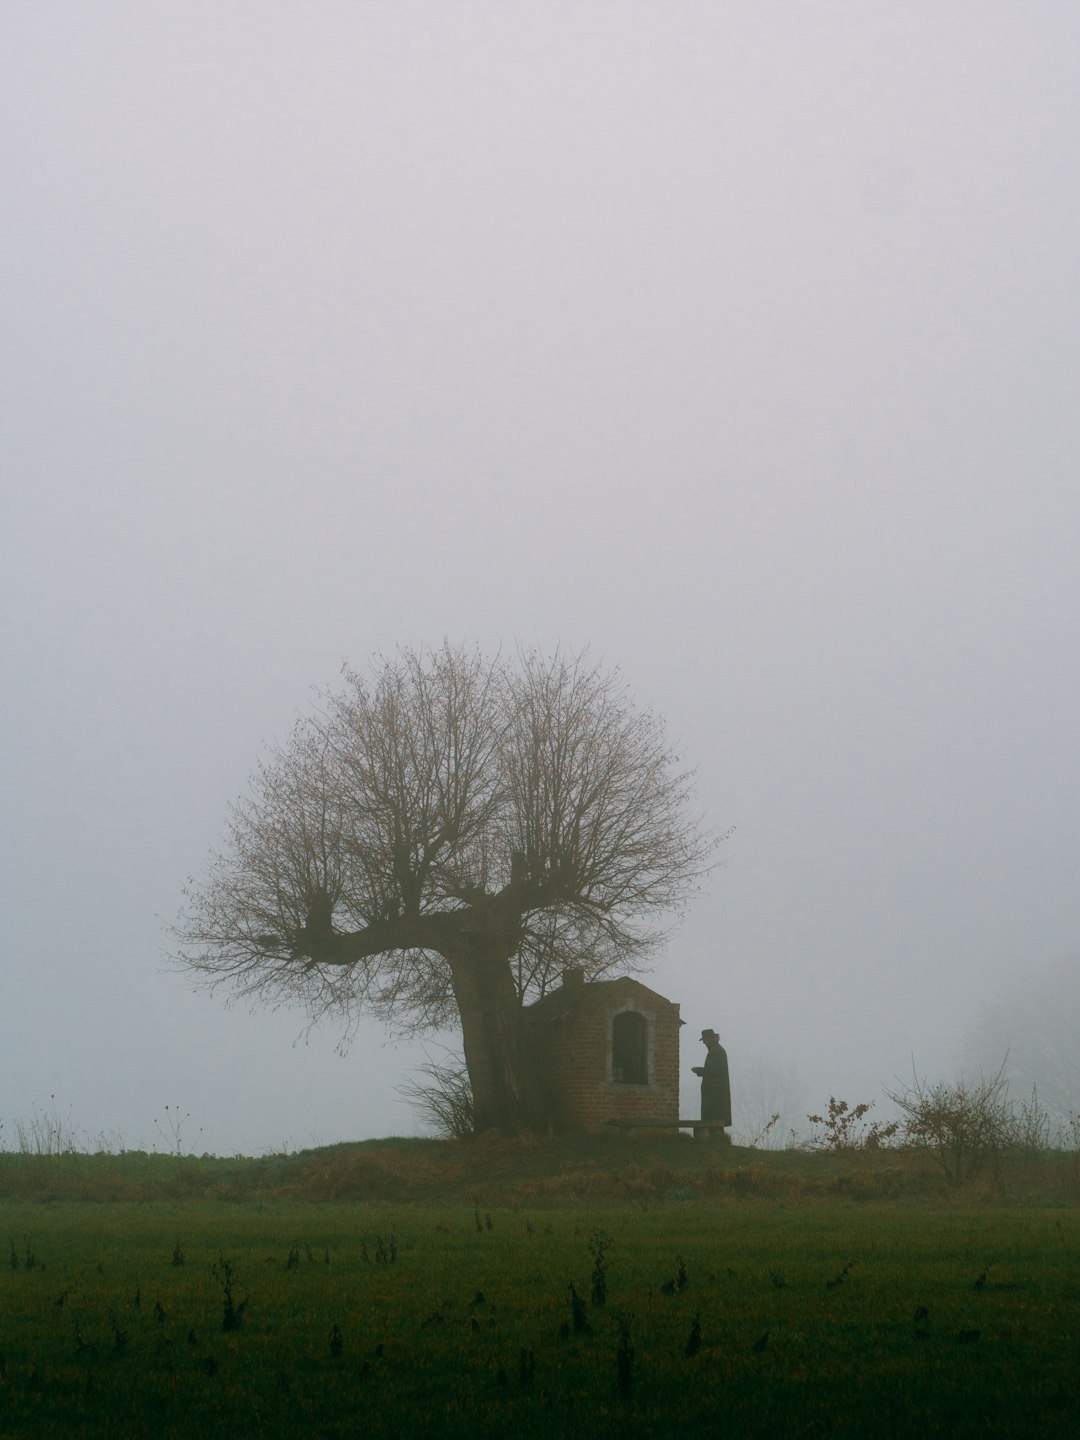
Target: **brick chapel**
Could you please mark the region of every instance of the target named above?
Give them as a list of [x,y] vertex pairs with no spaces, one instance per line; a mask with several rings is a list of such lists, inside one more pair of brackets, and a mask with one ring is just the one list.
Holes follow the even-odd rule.
[[631,977],[587,982],[578,968],[564,970],[561,986],[523,1009],[525,1059],[537,1087],[546,1121],[558,1130],[596,1132],[611,1122],[676,1125],[679,1115],[679,1006]]

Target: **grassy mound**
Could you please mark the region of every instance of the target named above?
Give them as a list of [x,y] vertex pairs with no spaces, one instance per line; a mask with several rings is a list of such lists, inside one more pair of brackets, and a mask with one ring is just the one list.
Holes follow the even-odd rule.
[[794,1204],[830,1201],[1066,1205],[1080,1204],[1080,1155],[1053,1151],[1001,1155],[963,1186],[949,1183],[930,1151],[895,1148],[838,1151],[760,1151],[674,1136],[604,1135],[593,1137],[480,1139],[470,1144],[423,1138],[373,1140],[260,1158],[164,1155],[155,1153],[21,1155],[0,1153],[0,1199],[105,1203],[190,1200],[474,1204],[479,1206],[562,1207],[578,1205],[637,1206],[665,1203],[710,1204],[753,1201]]

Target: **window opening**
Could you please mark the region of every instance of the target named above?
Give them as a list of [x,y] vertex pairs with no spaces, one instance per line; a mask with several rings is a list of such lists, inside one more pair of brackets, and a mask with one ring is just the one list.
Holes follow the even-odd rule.
[[615,1083],[638,1084],[647,1084],[647,1023],[644,1016],[636,1012],[623,1012],[614,1017],[612,1036],[612,1072]]

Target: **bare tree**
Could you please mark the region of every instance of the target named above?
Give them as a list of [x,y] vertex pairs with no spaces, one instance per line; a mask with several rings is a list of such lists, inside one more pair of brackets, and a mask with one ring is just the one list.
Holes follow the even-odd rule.
[[272,751],[231,813],[228,846],[213,858],[206,879],[188,885],[186,909],[177,925],[181,962],[208,981],[269,1002],[301,1001],[314,1018],[337,1010],[348,1022],[365,1009],[410,1032],[459,1022],[478,1130],[496,1127],[510,1134],[529,1120],[531,1100],[520,1057],[520,1010],[570,958],[594,976],[639,963],[658,938],[647,922],[679,907],[707,864],[715,844],[687,814],[689,776],[680,770],[656,716],[634,707],[618,677],[578,657],[521,652],[513,663],[444,645],[439,651],[402,651],[363,674],[346,668],[344,690],[325,696],[321,712],[300,721],[288,743]]

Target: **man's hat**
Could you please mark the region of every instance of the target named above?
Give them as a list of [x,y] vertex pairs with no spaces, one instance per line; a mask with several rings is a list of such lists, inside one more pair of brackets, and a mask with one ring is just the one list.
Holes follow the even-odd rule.
[[709,1039],[714,1039],[718,1041],[720,1037],[716,1031],[711,1029],[704,1029],[701,1034],[701,1040],[705,1041]]

